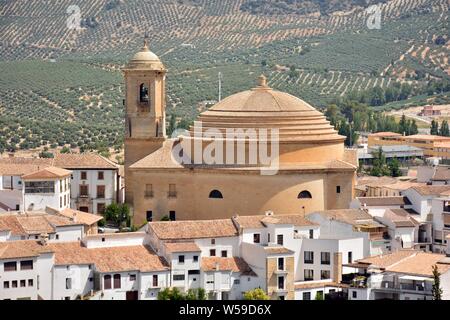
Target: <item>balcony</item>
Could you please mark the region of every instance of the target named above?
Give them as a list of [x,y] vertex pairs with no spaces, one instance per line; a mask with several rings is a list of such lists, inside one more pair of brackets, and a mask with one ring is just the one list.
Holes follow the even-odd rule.
[[279,268],[275,270],[274,273],[277,274],[286,274],[289,272],[284,268]]

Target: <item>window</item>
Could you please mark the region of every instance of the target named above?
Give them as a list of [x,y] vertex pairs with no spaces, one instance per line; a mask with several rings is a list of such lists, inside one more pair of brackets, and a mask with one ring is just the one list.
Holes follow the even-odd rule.
[[302,299],[305,300],[311,300],[311,293],[309,292],[304,292],[302,296]]
[[352,256],[352,252],[348,252],[348,263],[352,263],[353,261]]
[[113,278],[114,282],[114,286],[115,290],[117,288],[121,288],[121,275],[119,274],[114,274]]
[[312,251],[305,251],[304,254],[304,263],[307,264],[313,264],[314,262],[314,252]]
[[283,245],[283,235],[281,234],[279,235],[277,235],[277,244],[279,245]]
[[17,288],[18,284],[19,283],[15,280],[14,279],[11,283],[11,287],[13,288]]
[[153,189],[152,184],[146,184],[145,187],[145,197],[153,197]]
[[270,234],[269,232],[267,237],[268,239],[268,243],[270,243],[270,238],[271,240],[270,235]]
[[130,282],[131,281],[135,281],[136,279],[136,275],[135,274],[131,274],[129,277]]
[[310,281],[314,279],[314,271],[311,269],[305,269],[304,272],[304,280],[306,281]]
[[357,291],[352,291],[352,298],[357,298]]
[[70,300],[70,297],[68,296],[63,299],[65,300]]
[[240,283],[240,279],[235,279],[233,282],[234,285],[239,285]]
[[193,257],[193,262],[198,262],[198,257],[199,256],[195,255]]
[[222,250],[221,253],[221,257],[227,257],[227,250]]
[[286,269],[284,267],[284,258],[278,258],[278,270],[282,270]]
[[4,281],[3,286],[4,289],[8,289],[9,287],[9,281]]
[[4,270],[5,272],[10,271],[17,271],[17,263],[15,262],[5,262],[4,265]]
[[184,274],[182,275],[173,275],[173,281],[181,281],[185,280],[185,276]]
[[99,171],[98,174],[98,180],[104,180],[104,172],[103,171]]
[[212,190],[209,194],[209,198],[218,199],[223,199],[223,197],[222,193],[218,190]]
[[59,240],[59,235],[57,233],[55,236],[56,240]]
[[283,290],[284,288],[284,276],[279,276],[278,279],[278,289],[279,289]]
[[62,197],[60,197],[60,207],[62,207]]
[[177,197],[176,186],[175,184],[169,184],[169,189],[168,196],[169,198],[173,198]]
[[298,195],[298,199],[311,199],[312,197],[310,192],[305,190],[303,191],[301,191]]
[[20,287],[26,287],[26,280],[20,280]]
[[87,197],[88,195],[88,185],[81,185],[79,186],[80,190],[80,197]]
[[285,296],[279,296],[279,300],[285,300]]
[[336,193],[339,194],[341,193],[341,187],[340,186],[336,186]]
[[70,278],[66,278],[66,289],[72,289],[72,279]]
[[81,180],[87,180],[87,172],[86,171],[82,171],[81,174]]
[[210,249],[210,256],[216,256],[216,250],[214,249]]
[[211,239],[211,245],[215,245],[215,239]]
[[314,231],[315,230],[311,229],[309,231],[309,238],[312,239],[314,238]]
[[147,222],[151,222],[153,218],[153,214],[151,210],[147,211],[146,212],[146,218]]
[[255,233],[254,235],[253,233],[253,242],[256,243],[260,243],[260,234]]
[[105,210],[105,203],[97,203],[97,213],[99,214],[103,214]]
[[158,287],[158,275],[153,275],[152,280],[152,286],[154,287]]
[[176,212],[174,211],[170,211],[169,214],[169,218],[171,221],[175,221],[176,219]]
[[178,262],[179,264],[183,264],[185,260],[185,256],[183,255],[179,255],[178,258]]
[[148,105],[149,103],[149,91],[147,86],[143,83],[139,85],[139,102]]
[[29,182],[25,182],[25,193],[28,194],[34,194],[51,193],[55,193],[55,181],[27,181]]
[[26,261],[21,261],[20,264],[20,269],[23,270],[32,270],[33,268],[33,261],[31,260],[24,260]]
[[97,185],[97,198],[104,199],[105,197],[105,186],[103,185]]
[[111,275],[105,275],[104,278],[104,287],[105,291],[107,289],[111,289]]
[[331,274],[329,270],[321,270],[321,280],[331,279],[329,278],[331,278]]
[[330,265],[330,252],[321,252],[321,264],[326,265]]

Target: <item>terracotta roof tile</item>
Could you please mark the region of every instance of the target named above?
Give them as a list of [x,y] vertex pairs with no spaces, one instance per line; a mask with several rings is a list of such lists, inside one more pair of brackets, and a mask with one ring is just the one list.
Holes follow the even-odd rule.
[[42,253],[48,253],[53,251],[48,246],[44,246],[40,245],[37,241],[31,240],[21,240],[17,241],[12,241],[0,242],[0,259],[26,258],[39,256]]
[[231,237],[237,235],[237,231],[231,219],[218,219],[215,220],[180,221],[154,222],[147,223],[149,230],[155,233],[158,238],[162,240],[179,239],[213,238],[224,237]]
[[348,285],[344,284],[340,284],[335,282],[311,281],[307,281],[303,282],[295,283],[294,286],[295,290],[310,289],[318,288],[333,287],[348,287]]
[[46,167],[46,168],[27,174],[23,175],[22,178],[24,180],[47,179],[54,179],[63,178],[68,176],[71,175],[72,171],[56,167]]
[[236,216],[231,219],[236,222],[238,227],[245,229],[256,229],[265,227],[264,223],[283,224],[291,224],[295,226],[315,226],[316,224],[308,220],[301,214],[293,214],[285,215],[279,214],[281,215],[274,215],[268,216],[264,215],[246,216]]
[[20,176],[31,173],[52,165],[52,159],[32,158],[23,158],[14,157],[10,158],[0,158],[0,175],[5,175]]
[[371,206],[380,206],[401,205],[410,205],[411,203],[407,197],[401,196],[394,196],[390,197],[361,197],[357,198],[364,207],[364,205]]
[[72,169],[118,169],[118,166],[113,162],[98,154],[92,153],[87,153],[75,154],[69,153],[65,154],[57,153],[54,159],[53,165],[61,168]]
[[197,252],[201,251],[201,250],[195,242],[165,242],[164,245],[166,249],[166,252],[170,253],[183,252]]
[[103,216],[95,214],[83,212],[69,208],[67,208],[63,210],[58,212],[58,214],[67,218],[76,223],[81,223],[89,226],[94,224],[103,219]]
[[216,271],[217,269],[220,271],[226,271],[239,272],[244,275],[256,276],[252,269],[247,264],[244,259],[236,257],[230,257],[226,258],[220,257],[202,257],[201,262],[201,269],[206,272],[211,271]]
[[450,191],[450,185],[445,185],[441,186],[435,185],[426,185],[422,186],[416,186],[411,188],[413,189],[419,193],[419,194],[427,196],[430,195],[439,195],[445,192],[446,192]]
[[265,246],[264,249],[266,253],[271,254],[294,254],[294,252],[293,251],[288,249],[284,247],[278,246],[272,247],[274,246]]
[[350,224],[356,226],[379,227],[384,227],[383,225],[378,223],[379,222],[374,221],[373,217],[364,210],[360,209],[339,209],[335,210],[331,210],[319,211],[308,214],[308,216],[318,214],[328,219],[336,220],[342,222]]

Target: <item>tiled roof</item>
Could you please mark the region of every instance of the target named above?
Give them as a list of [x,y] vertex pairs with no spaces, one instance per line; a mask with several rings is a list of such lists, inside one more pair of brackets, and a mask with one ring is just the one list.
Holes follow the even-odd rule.
[[239,272],[244,275],[256,276],[252,269],[247,264],[244,259],[236,257],[230,257],[226,258],[220,257],[203,257],[201,260],[201,269],[206,272],[211,271],[216,271],[217,269],[220,271],[226,271]]
[[265,246],[264,249],[267,254],[294,254],[294,252],[293,251],[288,249],[284,247],[278,246]]
[[9,158],[0,158],[0,175],[22,176],[22,175],[31,173],[52,165],[52,159],[42,158],[22,158],[13,157]]
[[442,262],[445,260],[445,256],[446,255],[419,251],[407,250],[401,250],[389,254],[358,260],[360,262],[367,263],[390,272],[402,273],[430,277],[432,276],[432,268],[434,265],[438,265],[438,270],[442,273],[447,272],[450,268],[450,264]]
[[118,166],[113,162],[98,154],[92,153],[87,153],[75,154],[69,153],[65,154],[57,153],[54,159],[53,165],[61,168],[72,169],[118,169]]
[[197,252],[201,251],[201,250],[195,242],[165,242],[164,245],[166,249],[166,252],[170,253],[183,252]]
[[12,241],[0,242],[0,259],[26,258],[39,256],[41,253],[45,253],[52,252],[51,248],[44,246],[40,245],[37,241],[31,240],[21,240],[17,241]]
[[170,221],[152,222],[148,223],[149,230],[155,233],[158,238],[162,240],[179,239],[213,238],[224,237],[231,237],[237,235],[237,231],[231,219],[219,219],[215,220],[180,221]]
[[103,219],[103,216],[95,214],[89,213],[84,212],[68,208],[58,212],[58,214],[67,218],[71,219],[71,221],[79,223],[82,223],[89,226],[94,224]]
[[450,180],[450,167],[437,167],[435,172],[432,178],[432,180],[437,181],[443,181]]
[[445,185],[441,186],[435,185],[426,185],[422,186],[416,186],[411,188],[415,190],[418,192],[418,193],[425,196],[430,195],[439,195],[445,192],[446,192],[450,191],[450,185]]
[[236,216],[231,219],[236,223],[238,227],[245,229],[256,229],[265,227],[265,223],[282,224],[291,224],[295,226],[315,226],[316,224],[308,220],[301,214],[295,214],[283,215],[274,215],[268,216],[264,215],[246,216]]
[[441,141],[450,140],[450,137],[448,137],[432,135],[416,134],[417,135],[412,135],[403,137],[403,139],[408,140],[422,140],[437,141]]
[[45,179],[52,179],[63,178],[68,176],[71,175],[72,171],[56,167],[46,167],[46,168],[27,174],[23,175],[22,178],[24,180]]
[[407,197],[401,196],[393,196],[389,197],[361,197],[357,198],[364,207],[364,205],[371,206],[380,206],[401,205],[410,205],[411,203]]
[[138,270],[144,272],[168,270],[168,265],[166,261],[154,253],[151,248],[142,245],[98,248],[87,248],[83,246],[78,242],[72,242],[68,243],[51,243],[47,245],[55,254],[55,265],[85,264],[95,264],[96,268],[99,272],[112,272],[131,271]]
[[308,216],[315,215],[313,214],[318,214],[326,218],[331,220],[335,220],[357,226],[380,227],[385,227],[373,220],[373,217],[364,210],[360,209],[338,209],[336,210],[331,210],[319,211],[308,214]]
[[27,213],[23,214],[13,213],[4,214],[0,215],[0,230],[6,231],[10,230],[13,235],[29,235],[45,233],[52,233],[56,232],[56,227],[84,224],[81,221],[77,222],[73,221],[68,218],[54,214],[50,214],[34,212],[32,213]]

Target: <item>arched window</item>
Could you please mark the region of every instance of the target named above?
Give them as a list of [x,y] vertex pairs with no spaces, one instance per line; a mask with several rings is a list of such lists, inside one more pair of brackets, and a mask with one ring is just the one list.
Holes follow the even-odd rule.
[[298,199],[311,199],[312,197],[310,192],[305,190],[303,191],[298,194]]
[[140,83],[139,92],[140,102],[144,103],[148,103],[149,101],[149,91],[147,86],[143,83],[141,85]]
[[209,198],[223,199],[223,197],[222,193],[218,190],[212,190],[209,195]]
[[105,275],[104,278],[104,287],[105,291],[107,289],[111,289],[111,275]]

